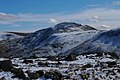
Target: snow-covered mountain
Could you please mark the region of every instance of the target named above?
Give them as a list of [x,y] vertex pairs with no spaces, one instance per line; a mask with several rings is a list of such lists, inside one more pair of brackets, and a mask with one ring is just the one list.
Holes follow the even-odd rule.
[[77,46],[67,52],[67,53],[71,54],[69,53],[73,54],[72,53],[78,54],[90,52],[109,52],[114,54],[115,52],[119,57],[120,55],[120,28],[116,29],[110,30],[109,31],[105,31],[101,33],[100,33],[89,40],[85,42],[84,43]]
[[118,56],[120,56],[120,35],[120,28],[112,30],[105,31],[101,31],[94,28],[90,26],[86,25],[80,25],[82,24],[63,22],[65,23],[62,23],[58,24],[53,27],[48,28],[39,30],[33,33],[28,34],[26,37],[21,38],[17,38],[10,40],[1,41],[0,44],[4,48],[4,52],[2,49],[2,53],[3,51],[6,56],[7,53],[7,57],[11,56],[16,57],[27,57],[34,56],[41,57],[46,56],[44,57],[51,56],[57,56],[59,55],[64,56],[70,54],[78,54],[90,52],[106,52],[117,53]]
[[0,32],[0,40],[9,40],[21,37],[23,36],[16,35],[11,33],[4,32]]
[[56,26],[40,30],[30,34],[27,36],[23,38],[16,41],[16,40],[11,41],[9,44],[10,49],[8,53],[8,54],[12,54],[14,56],[22,56],[26,57],[27,55],[27,57],[35,55],[39,57],[46,56],[56,56],[64,53],[68,50],[74,48],[76,46],[77,46],[87,40],[91,38],[95,35],[100,32],[101,31],[99,31],[92,27],[87,25],[83,25],[75,23],[71,23],[66,22],[58,24]]

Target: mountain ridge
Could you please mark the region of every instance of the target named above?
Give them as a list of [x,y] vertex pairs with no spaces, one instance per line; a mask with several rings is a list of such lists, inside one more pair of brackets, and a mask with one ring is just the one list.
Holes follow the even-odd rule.
[[[115,44],[119,43],[119,38],[115,37],[118,36],[119,36],[120,31],[119,29],[107,31],[101,31],[96,29],[92,27],[87,25],[83,25],[75,23],[69,22],[65,22],[63,23],[58,24],[53,27],[51,27],[44,29],[39,30],[26,36],[22,38],[4,41],[5,42],[0,42],[0,44],[1,44],[8,48],[4,51],[9,57],[29,57],[34,56],[39,57],[56,56],[60,55],[61,56],[69,55],[70,53],[79,54],[89,52],[96,52],[94,51],[103,52],[107,51],[108,53],[107,48],[109,51],[110,52],[114,52],[111,50],[116,49],[118,49],[114,47],[119,47],[120,46]],[[109,46],[111,45],[106,43],[111,43],[109,42],[114,42],[115,46],[112,44],[114,46]],[[116,42],[113,40],[117,38],[118,39]],[[104,46],[104,50],[103,48],[102,46]],[[118,52],[120,52],[119,49]],[[102,42],[103,40],[103,44]],[[109,47],[110,49],[108,49]]]
[[[15,56],[19,57],[24,55],[26,58],[26,56],[31,57],[29,56],[35,55],[39,57],[46,56],[57,56],[59,54],[66,52],[67,50],[72,48],[78,45],[79,44],[80,44],[88,39],[92,38],[94,35],[98,33],[97,29],[93,28],[90,26],[83,25],[75,23],[69,22],[66,22],[58,24],[53,27],[51,27],[44,29],[39,30],[33,33],[31,33],[27,36],[26,36],[23,38],[19,39],[15,39],[11,41],[7,41],[2,43],[6,45],[7,47],[8,45],[9,50],[10,51],[6,50],[7,54],[12,54],[10,55]],[[62,29],[62,33],[61,31]]]
[[116,53],[120,58],[120,39],[119,41],[120,37],[120,28],[115,29],[106,31],[105,31],[95,36],[89,40],[88,40],[72,49],[66,53],[70,54],[74,52],[74,53],[79,54],[79,51],[81,51],[81,53],[94,52],[102,52],[102,53],[106,52],[111,53]]

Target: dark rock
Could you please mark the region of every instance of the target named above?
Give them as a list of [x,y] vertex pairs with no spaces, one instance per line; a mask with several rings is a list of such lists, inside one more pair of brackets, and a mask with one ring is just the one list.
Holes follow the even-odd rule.
[[53,80],[63,80],[63,78],[62,74],[58,71],[49,71],[51,72],[46,72],[45,75],[46,80],[47,79],[51,78]]
[[44,73],[40,71],[33,72],[29,71],[25,72],[27,73],[30,79],[37,79],[43,75]]
[[120,73],[120,69],[119,68],[117,72]]
[[71,54],[65,57],[66,62],[67,61],[72,61],[77,60],[75,55],[71,55]]
[[45,73],[41,70],[35,72],[38,73],[39,73],[39,77],[42,77],[44,74]]
[[16,69],[18,68],[12,68],[11,71],[15,76],[13,76],[21,79],[25,79],[26,77],[22,69],[20,68]]
[[70,76],[68,75],[64,75],[64,79],[70,79]]
[[18,67],[20,65],[16,64],[13,64],[13,66]]
[[57,61],[59,59],[57,57],[53,56],[48,56],[47,59],[53,61]]
[[0,69],[4,71],[9,71],[13,68],[12,61],[8,60],[3,60],[5,61],[0,61]]
[[5,77],[1,77],[3,78],[0,78],[0,80],[6,80]]
[[90,64],[89,64],[87,64],[81,67],[86,68],[90,68],[94,66]]
[[29,63],[33,63],[33,60],[28,60],[26,59],[22,62],[28,64]]
[[114,60],[113,62],[107,62],[108,66],[109,67],[113,67],[117,66],[117,64]]
[[46,79],[53,78],[53,73],[51,72],[47,72],[46,71],[45,76]]
[[51,45],[53,48],[60,48],[58,47],[63,48],[63,44],[59,43],[55,43]]
[[95,78],[95,80],[101,80],[99,78]]
[[108,74],[115,75],[117,74],[112,70],[108,70]]
[[42,67],[47,66],[48,66],[48,65],[47,61],[46,63],[40,62],[38,62],[38,65]]
[[62,64],[59,60],[57,64],[58,65],[62,65]]
[[54,71],[53,74],[53,80],[63,80],[63,78],[62,74],[58,71]]

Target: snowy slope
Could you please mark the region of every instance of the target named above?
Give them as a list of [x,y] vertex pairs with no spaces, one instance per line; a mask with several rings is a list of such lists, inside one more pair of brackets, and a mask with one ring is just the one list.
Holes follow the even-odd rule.
[[120,28],[117,29],[106,31],[97,35],[93,38],[87,41],[82,44],[81,44],[78,46],[67,52],[69,53],[73,53],[73,52],[77,54],[89,52],[107,52],[116,53],[119,57],[120,55]]
[[91,38],[96,34],[98,33],[98,31],[94,31],[95,30],[91,31],[81,31],[66,33],[56,33],[50,36],[49,38],[42,42],[42,46],[40,45],[35,48],[35,51],[32,52],[35,53],[35,52],[39,54],[36,56],[47,56],[45,55],[50,56],[50,55],[53,56],[63,54],[64,56],[64,54],[67,50],[71,49],[87,40]]
[[19,36],[11,33],[1,32],[0,33],[0,40],[9,40],[22,37],[23,36]]
[[[15,41],[11,41],[11,43],[9,43],[10,49],[11,49],[8,53],[8,54],[12,54],[13,56],[22,56],[27,57],[25,56],[29,57],[34,55],[34,56],[36,55],[37,57],[48,56],[56,56],[64,53],[68,50],[74,48],[76,46],[77,46],[87,40],[91,38],[99,32],[101,32],[92,27],[87,25],[83,25],[75,23],[71,23],[65,22],[63,23],[58,24],[53,27],[48,28],[36,31],[36,32],[30,34],[22,39]],[[16,45],[13,45],[14,44]],[[13,54],[14,52],[14,55]]]
[[97,31],[96,29],[89,26],[73,23],[69,23],[65,22],[63,23],[58,24],[54,27],[45,29],[37,31],[26,37],[21,41],[23,47],[22,52],[24,49],[24,48],[29,50],[25,50],[24,53],[32,54],[36,54],[38,56],[36,57],[47,56],[55,56],[59,54],[61,54],[74,47],[78,45],[91,38],[96,34],[100,31]]

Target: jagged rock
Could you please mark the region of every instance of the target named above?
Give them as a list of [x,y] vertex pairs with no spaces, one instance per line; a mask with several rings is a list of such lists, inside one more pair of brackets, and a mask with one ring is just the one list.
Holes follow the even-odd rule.
[[25,79],[26,77],[22,69],[20,68],[12,68],[11,71],[15,76],[13,76],[21,79]]
[[13,68],[12,61],[8,60],[3,60],[5,61],[0,61],[0,69],[2,69],[4,71],[9,71]]

